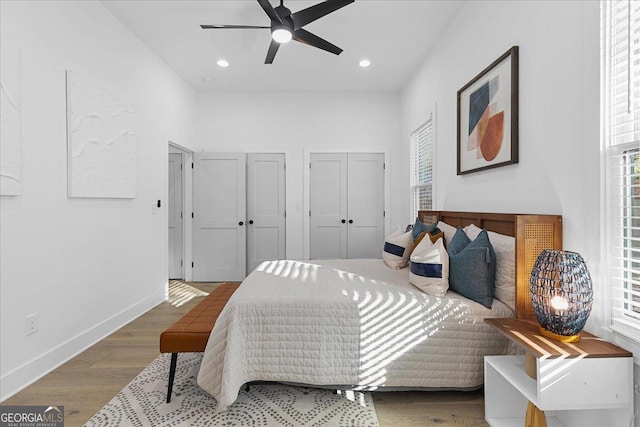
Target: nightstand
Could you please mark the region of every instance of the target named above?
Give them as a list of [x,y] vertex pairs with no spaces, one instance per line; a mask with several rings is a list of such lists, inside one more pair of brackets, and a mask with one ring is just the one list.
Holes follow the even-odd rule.
[[484,319],[490,326],[494,327],[524,350],[525,356],[486,356],[484,364],[485,378],[485,419],[493,427],[525,427],[525,415],[529,426],[545,426],[540,420],[546,418],[547,427],[628,427],[633,416],[633,358],[631,353],[583,331],[578,343],[562,343],[542,336],[538,331],[538,323],[534,321],[506,318]]

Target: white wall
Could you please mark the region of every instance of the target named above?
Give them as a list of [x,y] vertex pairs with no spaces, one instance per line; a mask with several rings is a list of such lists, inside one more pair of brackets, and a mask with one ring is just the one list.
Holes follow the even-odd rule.
[[[599,260],[600,241],[599,144],[599,1],[474,1],[465,3],[421,68],[402,91],[402,132],[407,135],[425,120],[429,107],[437,102],[437,168],[434,184],[437,191],[435,205],[437,209],[496,212],[563,214],[564,227],[564,248],[581,253],[588,263],[592,274],[597,277],[600,271]],[[514,44],[519,46],[520,94],[519,113],[519,164],[460,176],[456,176],[456,92]],[[603,292],[595,283],[596,309],[590,320],[590,328],[595,331],[602,322],[601,307]],[[410,177],[405,173],[401,179],[407,183]]]
[[[1,246],[0,271],[0,399],[5,398],[164,299],[166,290],[167,220],[165,209],[151,209],[158,199],[166,201],[168,139],[186,146],[192,145],[191,122],[194,115],[195,92],[97,1],[1,2],[0,7],[2,37],[10,37],[21,51],[22,85],[23,196],[2,198],[0,217]],[[137,196],[134,200],[67,199],[65,68],[83,74],[111,89],[134,108],[136,115],[137,151]],[[39,312],[39,332],[25,337],[25,316]]]
[[[196,138],[199,150],[208,151],[264,152],[285,153],[287,162],[286,183],[287,238],[286,245],[287,259],[304,259],[305,208],[304,182],[305,170],[305,157],[311,152],[387,152],[390,162],[388,173],[392,182],[396,180],[396,163],[403,169],[406,159],[396,159],[397,149],[401,144],[399,117],[399,94],[394,92],[364,93],[353,92],[315,93],[226,93],[199,94],[196,130]],[[392,192],[386,195],[391,206],[406,203],[407,193],[399,194]],[[394,227],[398,220],[392,210],[389,220]]]
[[[600,156],[600,1],[467,1],[418,71],[403,89],[401,103],[402,134],[407,135],[424,121],[432,106],[437,103],[437,169],[434,181],[436,192],[435,209],[472,211],[563,214],[564,248],[580,253],[586,260],[594,282],[594,306],[585,329],[612,341],[634,353],[636,362],[640,359],[640,346],[612,334],[607,328],[608,291],[604,285],[604,267],[601,263]],[[520,94],[519,137],[520,159],[518,164],[460,176],[456,176],[456,94],[459,89],[513,45],[519,45]],[[408,170],[403,173],[401,187],[409,182]],[[401,156],[408,157],[409,144],[405,144]],[[640,366],[636,365],[636,384],[640,379]],[[640,405],[636,394],[636,408]]]

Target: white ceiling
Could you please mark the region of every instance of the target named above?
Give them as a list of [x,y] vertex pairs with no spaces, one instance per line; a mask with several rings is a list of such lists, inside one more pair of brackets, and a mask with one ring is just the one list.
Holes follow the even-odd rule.
[[[271,38],[269,29],[228,29],[202,30],[200,24],[270,25],[270,21],[256,0],[102,0],[105,6],[197,91],[225,90],[238,91],[346,91],[399,90],[422,62],[444,28],[461,5],[460,0],[359,0],[308,25],[304,28],[345,50],[338,56],[295,42],[281,46],[272,65],[263,64]],[[285,5],[294,13],[320,1],[285,0]],[[359,68],[358,63],[362,58],[369,58],[373,64],[367,69]],[[217,67],[216,60],[226,58],[232,64],[227,68]],[[213,78],[213,83],[204,82],[204,78]],[[277,0],[270,0],[277,7]]]

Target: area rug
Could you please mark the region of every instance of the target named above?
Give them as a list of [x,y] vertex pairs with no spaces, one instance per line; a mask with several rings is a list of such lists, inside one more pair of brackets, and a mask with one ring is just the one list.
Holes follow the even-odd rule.
[[249,391],[242,390],[236,402],[224,412],[216,413],[216,400],[197,386],[196,379],[203,353],[186,353],[179,355],[171,403],[166,404],[166,393],[170,355],[165,353],[158,357],[84,425],[88,427],[125,426],[244,426],[268,426],[313,427],[328,426],[378,427],[378,421],[370,393],[354,392],[337,392],[330,390],[271,383],[251,385]]

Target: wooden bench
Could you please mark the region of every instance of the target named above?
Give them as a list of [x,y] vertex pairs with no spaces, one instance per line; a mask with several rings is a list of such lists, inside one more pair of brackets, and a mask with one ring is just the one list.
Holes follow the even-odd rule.
[[172,353],[166,403],[170,402],[177,361],[178,353],[189,352],[204,352],[209,336],[220,313],[231,296],[240,284],[236,283],[222,283],[200,302],[160,335],[160,353]]

